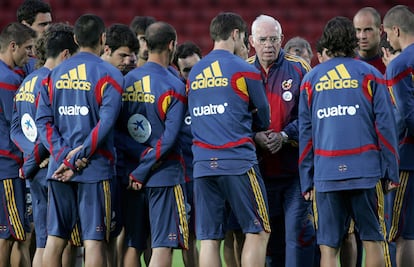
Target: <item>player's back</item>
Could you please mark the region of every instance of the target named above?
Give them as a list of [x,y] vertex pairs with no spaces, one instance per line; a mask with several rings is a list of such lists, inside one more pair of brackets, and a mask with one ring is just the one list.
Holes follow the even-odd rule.
[[191,129],[194,137],[193,146],[194,162],[210,160],[212,157],[221,160],[228,160],[243,159],[256,163],[255,147],[252,138],[252,132],[253,116],[251,108],[255,104],[259,111],[257,120],[261,126],[268,127],[269,117],[268,107],[259,71],[240,58],[224,50],[213,50],[193,67],[189,75],[188,84],[188,94],[189,110],[191,117]]
[[51,73],[49,87],[53,88],[49,96],[52,100],[51,104],[54,111],[55,124],[59,129],[63,137],[71,145],[75,147],[82,144],[83,140],[89,135],[91,130],[95,127],[101,117],[99,115],[107,83],[114,81],[121,87],[123,83],[122,74],[108,63],[102,60],[98,57],[89,53],[79,53],[58,66]]
[[[370,65],[364,62],[350,58],[333,58],[317,66],[305,76],[302,85],[302,90],[306,90],[310,118],[312,125],[312,143],[315,155],[315,181],[322,179],[340,180],[349,178],[368,177],[381,177],[381,159],[379,141],[380,137],[392,141],[395,136],[394,132],[395,122],[393,116],[391,98],[386,88],[380,72]],[[388,127],[389,131],[384,128]]]

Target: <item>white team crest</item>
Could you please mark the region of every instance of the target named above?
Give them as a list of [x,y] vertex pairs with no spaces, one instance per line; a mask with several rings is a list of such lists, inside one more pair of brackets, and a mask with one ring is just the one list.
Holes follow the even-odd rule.
[[36,141],[37,135],[37,128],[34,121],[31,116],[27,113],[26,113],[22,116],[21,121],[21,127],[24,134],[26,138],[30,141],[34,143]]
[[289,91],[285,91],[282,95],[283,100],[289,102],[287,101],[291,101],[293,96],[291,92]]
[[130,134],[133,139],[140,143],[143,143],[147,141],[151,134],[152,130],[151,125],[147,119],[141,114],[134,114],[129,118],[127,127]]

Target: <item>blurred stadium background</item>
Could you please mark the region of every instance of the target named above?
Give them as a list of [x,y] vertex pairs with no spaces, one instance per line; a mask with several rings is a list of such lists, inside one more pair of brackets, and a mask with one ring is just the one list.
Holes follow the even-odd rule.
[[[413,0],[403,0],[396,2],[389,0],[258,0],[43,0],[52,6],[54,21],[66,21],[73,24],[80,15],[86,13],[93,13],[102,17],[108,26],[113,23],[120,23],[129,24],[133,17],[137,15],[148,15],[172,24],[176,28],[178,35],[178,43],[190,40],[201,46],[204,55],[213,47],[209,35],[209,23],[213,17],[222,11],[231,11],[240,14],[250,26],[252,22],[259,14],[265,14],[275,17],[281,24],[285,36],[284,43],[293,36],[300,36],[308,40],[313,48],[321,33],[326,22],[331,18],[338,15],[352,18],[356,11],[365,6],[375,7],[383,17],[388,9],[397,4],[403,4],[414,7]],[[11,22],[16,20],[16,10],[23,0],[0,0],[0,28]]]

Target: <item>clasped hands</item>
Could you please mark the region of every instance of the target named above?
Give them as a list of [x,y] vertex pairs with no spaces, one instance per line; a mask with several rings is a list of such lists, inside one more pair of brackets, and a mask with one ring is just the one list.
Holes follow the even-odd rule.
[[[70,168],[63,163],[62,163],[54,173],[53,172],[52,178],[63,182],[67,182],[68,181],[74,176],[75,172]],[[80,159],[77,159],[75,163],[76,171],[80,171],[86,167],[88,163],[88,159],[84,158]],[[79,146],[68,153],[65,159],[68,161],[78,152],[82,149],[83,145]]]
[[263,149],[273,154],[277,153],[282,147],[283,143],[283,137],[281,133],[274,132],[273,130],[265,130],[267,131],[257,132],[255,136],[255,142]]

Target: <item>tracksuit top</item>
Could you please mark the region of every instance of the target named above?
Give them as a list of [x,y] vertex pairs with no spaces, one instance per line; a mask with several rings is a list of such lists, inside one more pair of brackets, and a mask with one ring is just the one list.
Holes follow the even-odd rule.
[[377,54],[377,55],[371,58],[364,58],[359,55],[355,58],[363,61],[373,66],[383,74],[385,73],[386,67],[383,62],[380,54]]
[[256,55],[250,58],[249,57],[248,62],[253,63],[256,68],[260,70],[262,78],[264,82],[266,95],[269,102],[271,114],[271,122],[269,128],[276,132],[285,131],[289,138],[289,142],[285,144],[277,153],[273,154],[258,147],[258,154],[260,169],[265,181],[269,181],[276,178],[298,177],[298,148],[297,144],[298,140],[298,130],[297,126],[298,106],[300,87],[301,82],[305,74],[310,70],[310,66],[301,58],[286,53],[281,49],[277,59],[270,67],[267,73],[262,67]]
[[406,48],[395,58],[391,61],[386,70],[386,77],[388,84],[395,96],[399,114],[400,115],[397,121],[399,132],[399,151],[401,160],[400,165],[400,169],[403,170],[414,171],[414,44],[411,44]]
[[246,173],[257,161],[255,145],[253,139],[252,125],[259,129],[266,129],[269,125],[269,106],[266,98],[260,73],[252,66],[239,57],[225,50],[214,50],[193,66],[189,76],[187,86],[189,106],[189,110],[191,117],[191,129],[193,136],[193,144],[192,148],[194,159],[194,178],[223,175],[240,175]]
[[[120,111],[123,77],[120,71],[94,54],[86,52],[80,52],[52,70],[47,80],[47,91],[43,90],[41,92],[36,118],[36,124],[41,140],[51,154],[52,158],[49,163],[48,176],[50,180],[54,171],[63,163],[76,172],[75,161],[78,159],[87,158],[89,162],[86,168],[77,173],[71,180],[75,182],[91,183],[112,178],[114,171],[115,156],[113,134],[114,123]],[[66,159],[67,153],[81,145],[84,147],[70,159]]]
[[16,145],[12,141],[10,136],[13,108],[13,98],[23,78],[16,73],[4,62],[0,59],[0,137],[0,180],[13,178],[17,178],[19,169],[23,161],[23,157],[22,153]]
[[302,192],[307,192],[315,185],[316,191],[325,192],[341,190],[374,188],[380,178],[386,178],[398,184],[398,167],[397,134],[391,97],[381,73],[374,67],[362,61],[350,58],[338,57],[329,60],[317,66],[305,76],[302,82],[299,107],[299,148],[300,152],[299,165]]
[[[25,162],[22,168],[22,171],[25,178],[33,178],[39,170],[39,164],[50,155],[47,149],[40,141],[38,131],[35,123],[36,111],[40,93],[43,87],[50,70],[46,67],[42,67],[28,75],[23,81],[16,93],[14,100],[15,102],[11,132],[11,137],[13,141],[20,149],[24,154],[24,158]],[[46,167],[38,177],[44,180],[44,184],[46,184]]]
[[154,62],[147,62],[146,64],[129,72],[125,77],[125,84],[123,96],[123,112],[120,114],[121,120],[132,138],[137,142],[145,147],[145,151],[134,151],[139,157],[139,165],[128,175],[133,179],[148,187],[172,186],[184,183],[183,160],[181,150],[178,144],[177,139],[185,114],[187,99],[185,95],[185,86],[181,80],[166,68]]

